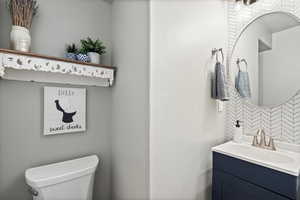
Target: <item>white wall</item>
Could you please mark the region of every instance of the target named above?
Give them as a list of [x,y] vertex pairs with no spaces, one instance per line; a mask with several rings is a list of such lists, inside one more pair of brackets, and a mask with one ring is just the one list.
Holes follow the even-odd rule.
[[263,89],[263,105],[276,105],[280,104],[284,102],[293,96],[300,88],[299,84],[294,84],[299,82],[300,70],[299,64],[300,40],[299,36],[300,34],[300,26],[298,26],[293,28],[273,34],[273,50],[262,53],[263,69],[263,81],[262,85]]
[[[272,48],[272,33],[268,30],[264,24],[263,24],[258,20],[249,25],[248,27],[242,34],[238,41],[234,50],[234,53],[232,57],[231,64],[231,79],[235,78],[238,72],[238,68],[236,62],[238,58],[242,59],[243,58],[247,60],[248,66],[248,70],[249,74],[251,91],[252,95],[250,100],[257,105],[259,104],[259,94],[260,90],[259,87],[260,75],[259,77],[260,70],[259,65],[260,67],[259,60],[259,40],[263,41],[267,45]],[[245,63],[240,64],[242,72],[246,70]]]
[[112,191],[114,200],[141,200],[148,199],[149,193],[149,161],[149,71],[149,1],[145,0],[116,0],[113,4],[113,65],[118,67],[116,84],[113,90],[112,129]]
[[211,147],[224,141],[224,113],[218,113],[216,109],[216,102],[210,98],[209,62],[211,64],[211,49],[221,47],[226,49],[227,31],[226,1],[218,0],[205,0],[197,1],[193,0],[175,1],[152,0],[151,5],[151,79],[150,94],[151,98],[150,139],[150,194],[152,200],[209,200],[211,193],[211,178],[212,158]]

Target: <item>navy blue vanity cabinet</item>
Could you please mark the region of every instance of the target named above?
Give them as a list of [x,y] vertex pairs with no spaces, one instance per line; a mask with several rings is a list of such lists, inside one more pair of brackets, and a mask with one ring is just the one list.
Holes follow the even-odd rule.
[[298,177],[287,174],[254,164],[222,154],[214,152],[213,155],[213,187],[212,194],[213,200],[299,200],[298,193]]

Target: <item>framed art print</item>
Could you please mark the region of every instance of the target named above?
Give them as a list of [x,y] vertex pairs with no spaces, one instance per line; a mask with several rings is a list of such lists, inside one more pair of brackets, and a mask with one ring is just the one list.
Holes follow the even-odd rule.
[[84,132],[86,129],[86,88],[72,88],[50,87],[44,87],[44,135],[51,135],[68,133],[77,132]]

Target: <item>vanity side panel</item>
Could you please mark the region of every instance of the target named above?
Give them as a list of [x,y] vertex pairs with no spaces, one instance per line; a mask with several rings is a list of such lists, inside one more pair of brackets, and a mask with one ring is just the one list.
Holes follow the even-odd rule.
[[222,190],[223,180],[221,174],[221,173],[214,169],[213,168],[212,187],[212,200],[218,200],[222,199]]
[[254,184],[258,185],[274,192],[285,196],[292,199],[297,199],[298,194],[297,193],[298,182],[297,177],[290,175],[264,167],[254,164],[238,159],[218,153],[214,152],[213,155],[213,169],[230,174],[237,177]]

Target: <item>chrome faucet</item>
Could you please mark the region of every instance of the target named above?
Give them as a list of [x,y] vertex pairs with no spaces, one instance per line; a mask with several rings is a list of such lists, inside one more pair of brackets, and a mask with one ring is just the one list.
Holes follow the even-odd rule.
[[[252,146],[253,146],[269,150],[276,151],[275,144],[274,145],[274,140],[270,135],[269,140],[268,144],[267,145],[266,139],[266,135],[264,130],[263,129],[259,129],[257,132],[256,137],[255,135],[253,139]],[[260,142],[259,140],[260,138]]]

